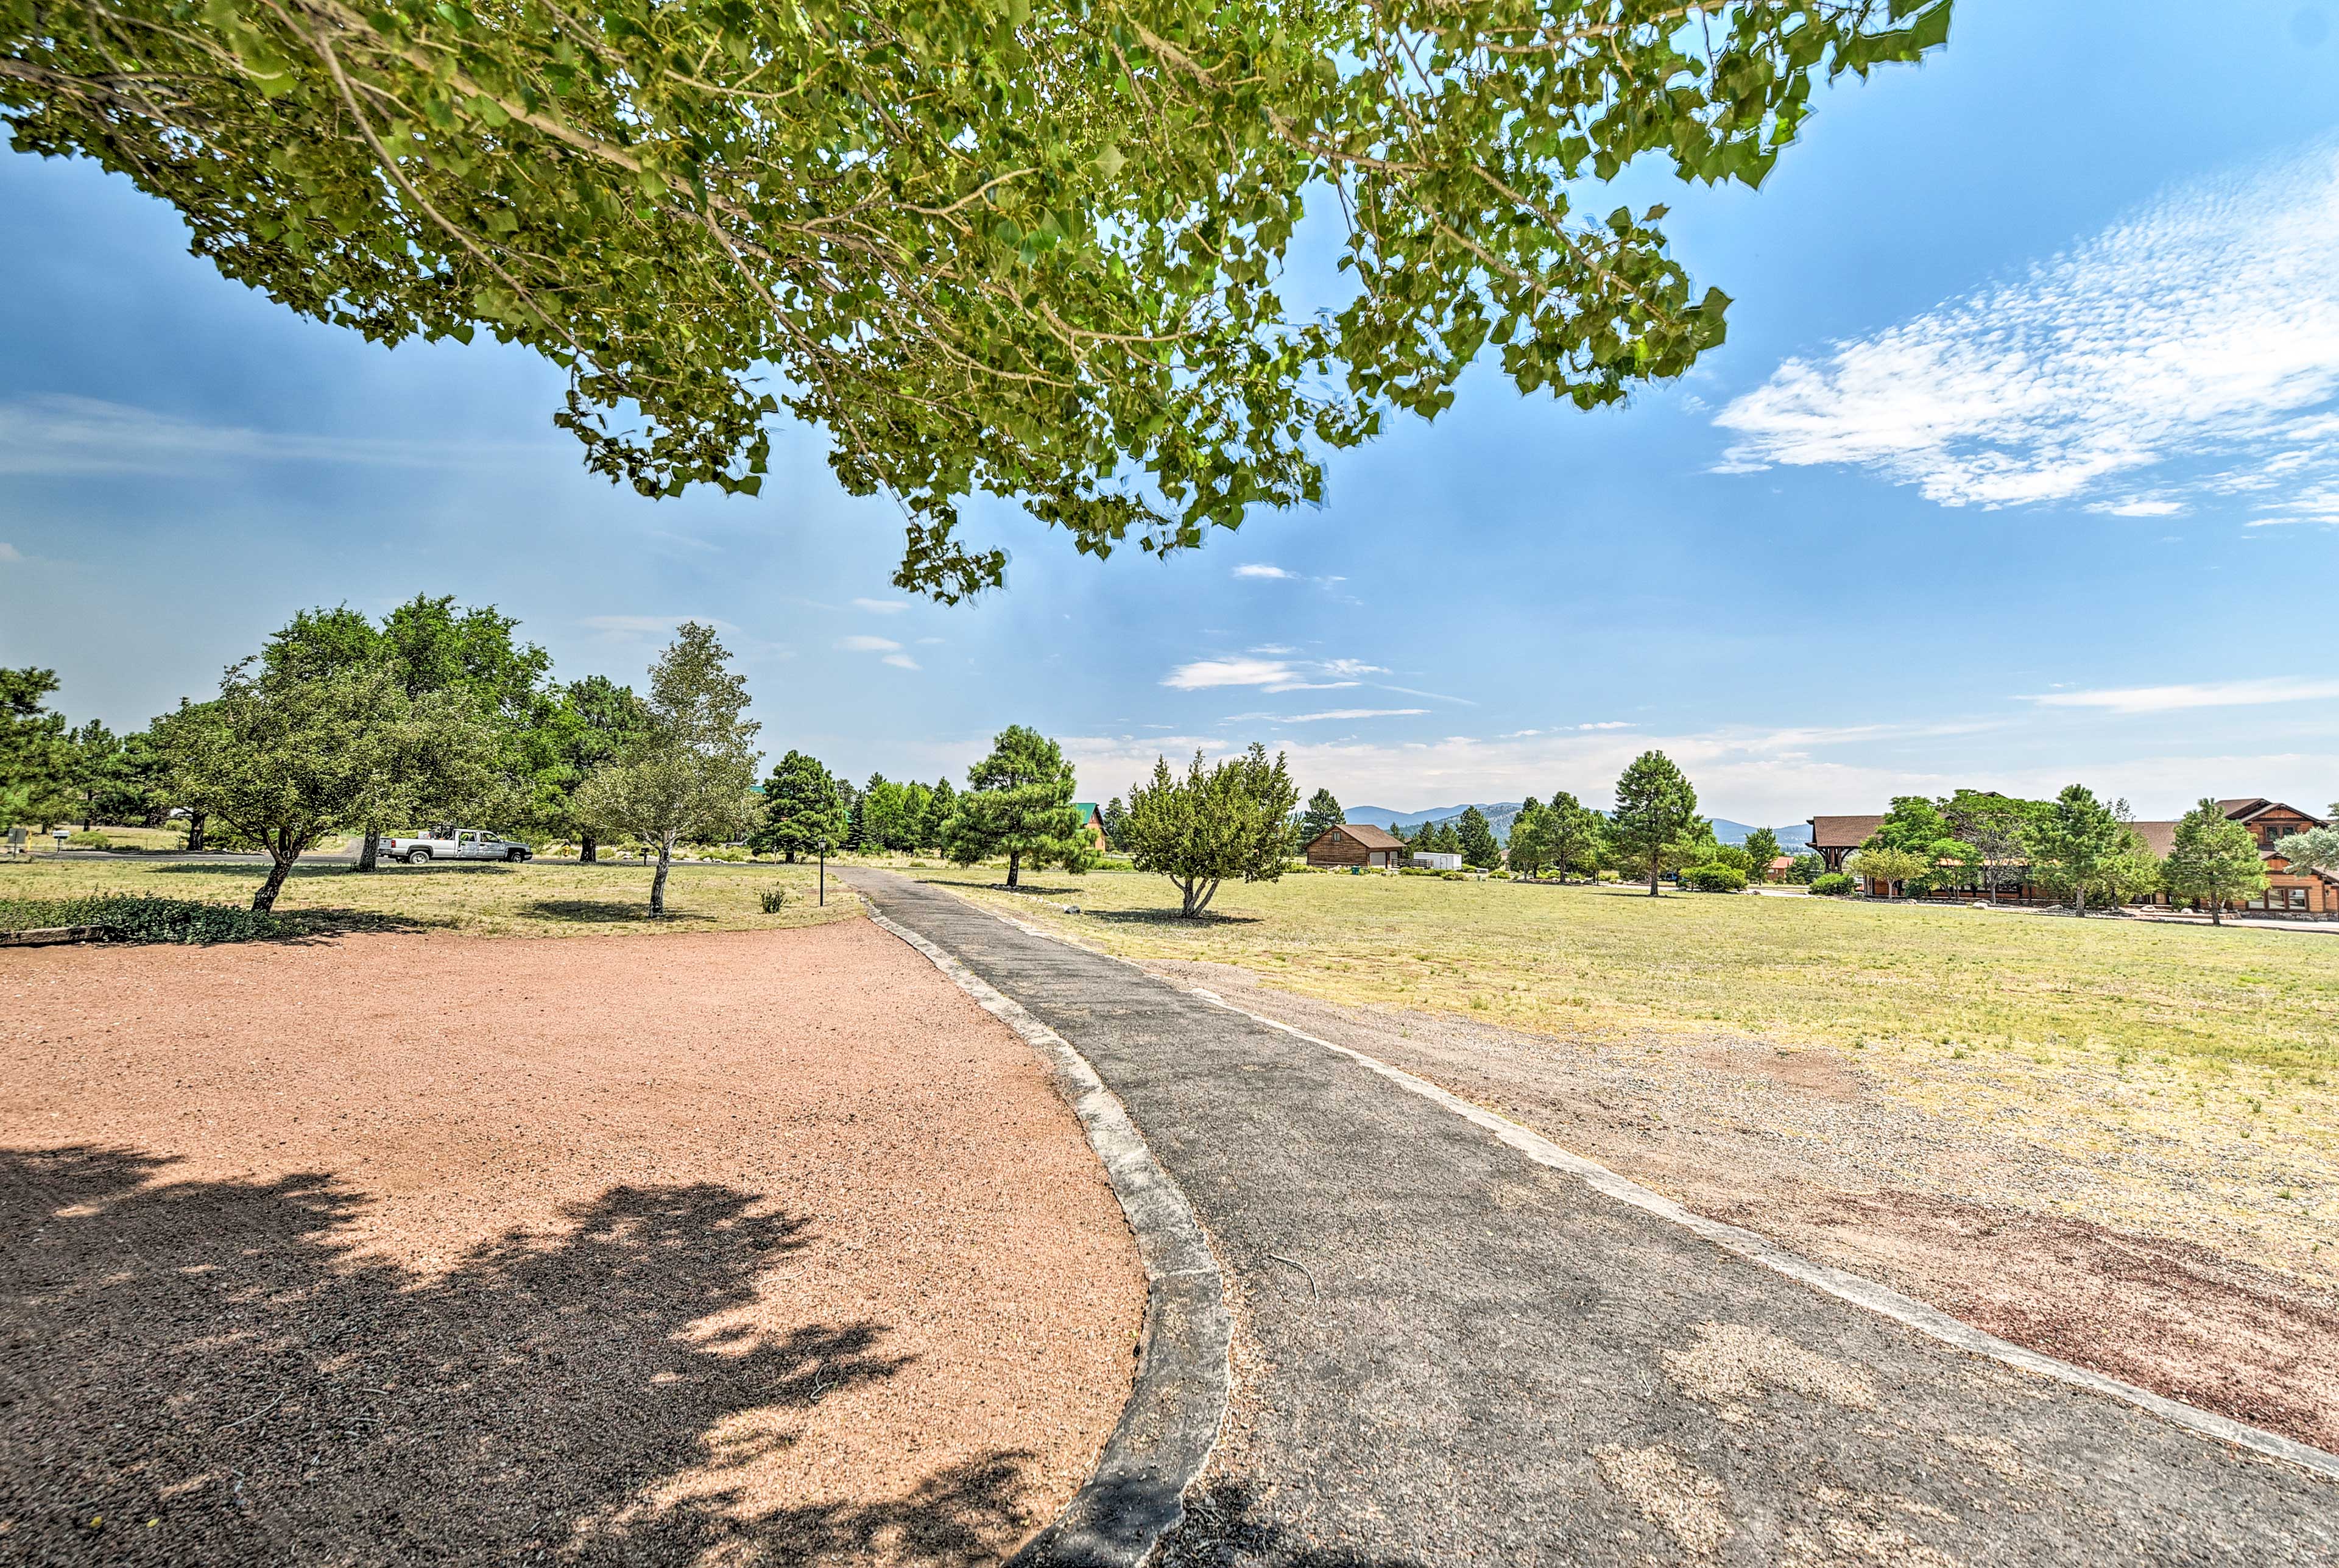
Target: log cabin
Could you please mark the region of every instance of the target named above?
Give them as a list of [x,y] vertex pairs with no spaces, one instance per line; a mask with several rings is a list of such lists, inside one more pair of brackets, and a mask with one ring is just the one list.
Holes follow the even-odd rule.
[[1322,867],[1394,867],[1403,864],[1407,845],[1381,828],[1363,824],[1345,824],[1330,828],[1310,842],[1303,851],[1308,865]]

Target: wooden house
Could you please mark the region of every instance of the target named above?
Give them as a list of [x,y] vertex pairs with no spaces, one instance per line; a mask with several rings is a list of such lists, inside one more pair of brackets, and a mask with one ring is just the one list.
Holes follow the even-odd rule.
[[1329,828],[1305,846],[1304,853],[1308,865],[1324,867],[1394,867],[1402,864],[1407,849],[1404,842],[1380,828],[1361,824],[1345,824]]
[[1103,822],[1100,806],[1094,803],[1076,802],[1072,803],[1072,807],[1080,815],[1080,831],[1091,837],[1094,852],[1100,853],[1109,851],[1111,847]]

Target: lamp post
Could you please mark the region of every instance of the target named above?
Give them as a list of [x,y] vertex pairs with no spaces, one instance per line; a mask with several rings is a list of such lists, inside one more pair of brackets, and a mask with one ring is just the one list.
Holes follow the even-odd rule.
[[819,866],[818,907],[824,907],[825,898],[825,856],[827,843],[824,836],[819,840]]

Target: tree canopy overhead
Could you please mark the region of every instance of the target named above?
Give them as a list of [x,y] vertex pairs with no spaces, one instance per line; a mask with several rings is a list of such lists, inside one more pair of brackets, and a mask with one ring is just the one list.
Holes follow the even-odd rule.
[[[779,406],[825,429],[844,488],[898,498],[909,537],[895,582],[950,600],[1001,580],[1005,557],[957,537],[958,502],[978,491],[1019,499],[1088,552],[1189,547],[1248,509],[1320,498],[1320,450],[1367,439],[1389,409],[1437,414],[1463,370],[1491,345],[1514,384],[1592,407],[1683,370],[1723,336],[1724,295],[1697,289],[1665,250],[1662,208],[1600,213],[1597,186],[1644,154],[1696,181],[1759,183],[1800,127],[1815,82],[1917,56],[1947,39],[1952,0],[1436,0],[1195,5],[1183,0],[873,0],[800,7],[724,0],[105,0],[67,8],[0,0],[0,110],[22,151],[92,156],[183,213],[199,255],[296,311],[388,342],[489,332],[547,355],[570,375],[558,422],[583,441],[588,468],[653,496],[703,483],[753,494],[770,457],[765,420]],[[1288,311],[1278,289],[1305,192],[1336,206],[1355,296],[1333,314]]]

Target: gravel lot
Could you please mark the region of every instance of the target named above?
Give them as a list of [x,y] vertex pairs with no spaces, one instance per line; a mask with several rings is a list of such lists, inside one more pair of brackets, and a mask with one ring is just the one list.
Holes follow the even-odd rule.
[[[1806,1256],[1878,1279],[1999,1336],[2194,1405],[2328,1449],[2339,1449],[2339,1299],[2323,1281],[2270,1262],[2309,1262],[2305,1248],[2276,1252],[2252,1224],[2215,1225],[2215,1185],[2182,1149],[2103,1148],[2087,1129],[2033,1116],[1994,1128],[1931,1114],[1882,1093],[1853,1054],[1819,1048],[1788,1051],[1736,1035],[1595,1041],[1524,1032],[1405,1010],[1327,1003],[1263,986],[1248,971],[1223,964],[1162,962],[1146,969],[1415,1072],[1711,1216],[1771,1236]],[[2162,1195],[2185,1231],[2117,1228],[2076,1216],[2127,1209],[2132,1188]]]
[[9,1026],[0,1048],[0,1558],[22,1562],[975,1563],[1000,1557],[1070,1497],[1118,1416],[1129,1386],[1144,1284],[1120,1213],[1076,1127],[1024,1047],[893,938],[857,921],[801,931],[567,942],[378,935],[299,946],[0,952]]

